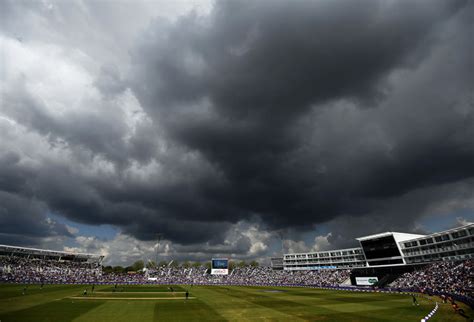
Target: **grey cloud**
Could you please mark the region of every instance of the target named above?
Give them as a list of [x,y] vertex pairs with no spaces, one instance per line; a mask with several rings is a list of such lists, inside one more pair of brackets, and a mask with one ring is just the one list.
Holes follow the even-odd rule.
[[[90,151],[92,155],[101,155],[120,167],[127,165],[132,160],[147,163],[156,151],[157,145],[156,140],[150,139],[157,134],[152,124],[142,121],[137,121],[136,129],[133,131],[126,126],[124,113],[117,105],[118,101],[105,99],[96,101],[78,98],[77,104],[88,105],[89,109],[74,110],[63,112],[63,115],[56,115],[47,108],[46,103],[35,97],[31,93],[23,84],[18,83],[14,90],[7,92],[3,97],[3,104],[2,108],[5,113],[30,129],[35,131],[48,138],[52,145],[62,145],[73,150],[85,150]],[[101,79],[98,87],[104,92],[110,92],[106,95],[116,95],[124,90],[118,79],[113,81]],[[109,73],[105,71],[100,75]]]
[[[367,223],[377,222],[387,229],[411,229],[423,212],[437,198],[448,200],[453,196],[438,194],[436,189],[447,184],[464,183],[474,176],[474,130],[473,107],[469,100],[473,82],[472,59],[469,55],[469,18],[472,14],[472,4],[462,1],[448,2],[305,2],[233,2],[217,2],[209,15],[189,14],[171,23],[156,18],[131,49],[131,64],[116,65],[101,61],[102,70],[93,83],[103,97],[82,112],[62,118],[47,114],[44,106],[20,86],[7,96],[2,111],[30,130],[50,139],[51,146],[62,146],[74,156],[70,163],[38,161],[36,169],[24,165],[21,153],[6,154],[1,160],[7,171],[0,171],[0,190],[28,200],[37,198],[50,210],[82,223],[114,225],[141,240],[153,240],[159,232],[186,251],[195,252],[204,244],[203,252],[233,252],[244,254],[249,245],[248,238],[234,236],[235,244],[222,246],[234,223],[259,220],[269,230],[285,228],[312,230],[316,224],[359,221],[363,233]],[[115,108],[116,98],[128,92],[139,100],[147,121],[139,121],[132,134],[127,126],[128,116]],[[331,245],[343,246],[352,240],[351,225],[342,225],[332,233]],[[102,161],[110,168],[87,175],[81,169],[97,166]],[[416,202],[421,208],[409,208]],[[382,221],[385,215],[394,220]],[[97,114],[86,113],[96,108]]]
[[[328,239],[332,248],[343,247],[356,247],[358,243],[355,238],[382,232],[389,231],[425,234],[431,233],[430,229],[416,222],[422,218],[428,223],[435,226],[439,218],[446,220],[445,217],[457,212],[471,212],[474,199],[473,189],[474,184],[473,178],[466,180],[418,189],[406,194],[391,198],[382,199],[376,202],[375,211],[363,216],[357,216],[343,215],[327,223],[327,229],[332,232]],[[451,217],[453,226],[459,226],[458,218]]]
[[0,238],[4,241],[14,241],[15,244],[26,245],[34,245],[40,243],[43,237],[58,236],[72,237],[66,226],[57,222],[46,216],[47,208],[44,203],[38,201],[26,199],[10,193],[0,191]]
[[126,90],[126,87],[119,70],[116,65],[107,64],[101,67],[101,71],[98,78],[95,83],[96,87],[105,95],[108,97],[112,97]]
[[[420,119],[425,110],[441,111],[445,106],[440,102],[433,108],[426,102],[417,102],[425,95],[433,95],[433,87],[426,93],[404,93],[402,106],[388,106],[399,99],[388,78],[398,72],[415,73],[446,40],[436,36],[450,28],[462,33],[464,13],[457,13],[463,3],[396,3],[384,4],[367,2],[367,6],[353,4],[301,2],[296,5],[285,2],[252,4],[247,2],[217,3],[212,15],[206,18],[190,15],[168,29],[154,25],[133,55],[136,71],[134,89],[146,110],[165,128],[170,139],[202,153],[222,171],[229,184],[221,193],[227,204],[261,215],[271,225],[306,225],[310,222],[322,222],[346,212],[362,215],[371,211],[374,204],[369,200],[394,196],[422,186],[463,179],[472,175],[472,153],[448,141],[439,145],[437,129],[427,141],[404,142],[401,131],[393,131],[384,113],[392,119],[403,121],[404,113],[415,113],[414,120]],[[337,106],[344,102],[356,107],[353,115],[362,119],[353,121],[350,115],[319,111],[326,106]],[[461,124],[466,128],[460,140],[467,138],[473,123],[465,120],[465,116],[449,110],[443,113],[450,116],[454,126]],[[371,142],[373,134],[389,136],[390,151]],[[460,55],[452,69],[466,65],[468,57]],[[422,161],[445,155],[442,159],[430,166]],[[454,41],[455,51],[462,52],[466,44]],[[369,133],[353,128],[353,122],[359,122]],[[328,120],[335,128],[318,131]],[[315,115],[314,123],[301,121],[307,115]],[[380,132],[366,128],[369,119]],[[379,108],[367,112],[362,109],[368,104]],[[361,150],[353,152],[351,144],[361,144]],[[314,134],[316,140],[307,142],[306,136]],[[466,167],[451,167],[457,160]],[[464,140],[459,146],[466,148],[470,143]],[[456,81],[462,83],[465,72]],[[460,91],[460,97],[467,95],[466,91]],[[454,23],[446,23],[454,15]],[[419,80],[416,86],[423,86]]]
[[[296,5],[285,1],[253,3],[242,1],[230,2],[217,2],[211,17],[203,18],[190,15],[167,30],[158,25],[150,30],[133,57],[139,72],[138,83],[135,88],[144,104],[150,111],[171,112],[180,105],[206,98],[211,99],[217,112],[233,118],[246,119],[280,120],[281,124],[309,109],[310,104],[338,98],[372,99],[383,83],[383,78],[394,68],[409,67],[410,57],[419,55],[429,49],[431,33],[436,26],[456,10],[440,2],[432,3],[397,3],[385,4],[369,1],[362,5],[351,2],[326,3],[303,1]],[[257,34],[244,55],[234,55],[231,49],[248,39],[249,34]]]

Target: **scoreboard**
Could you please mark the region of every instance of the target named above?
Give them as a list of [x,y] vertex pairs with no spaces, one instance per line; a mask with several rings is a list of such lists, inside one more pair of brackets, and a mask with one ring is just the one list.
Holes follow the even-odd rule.
[[226,258],[213,258],[211,261],[211,274],[214,275],[228,275],[228,259]]

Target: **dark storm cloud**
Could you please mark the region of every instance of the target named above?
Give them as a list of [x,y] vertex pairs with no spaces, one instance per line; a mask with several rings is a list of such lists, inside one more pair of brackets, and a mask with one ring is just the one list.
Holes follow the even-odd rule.
[[[469,11],[464,2],[394,2],[390,3],[368,2],[363,4],[351,2],[274,2],[270,3],[218,2],[210,17],[188,16],[167,30],[155,23],[143,38],[143,44],[133,54],[136,71],[134,89],[146,110],[166,131],[169,138],[201,153],[223,173],[227,184],[219,187],[220,199],[229,210],[236,208],[244,211],[224,214],[231,220],[257,213],[271,226],[298,225],[321,222],[345,213],[366,214],[374,210],[372,199],[388,198],[402,194],[416,188],[463,179],[474,174],[472,145],[468,139],[472,129],[471,111],[466,115],[455,112],[453,105],[466,103],[441,101],[432,106],[426,98],[446,86],[455,86],[441,83],[422,93],[407,93],[400,104],[410,104],[409,110],[404,106],[387,106],[395,101],[387,78],[398,70],[417,71],[440,43],[439,33],[453,27],[464,36],[468,33],[463,23],[450,27],[447,21],[457,14],[459,21]],[[364,133],[358,129],[346,132],[345,126],[353,127],[352,115],[325,115],[336,129],[328,128],[322,139],[308,140],[306,136],[319,134],[321,114],[320,109],[338,108],[338,104],[355,106],[355,114],[361,114],[366,107],[385,109],[384,113],[373,112],[372,121],[390,139],[390,152],[370,142],[374,133]],[[417,124],[412,124],[414,137],[404,142],[402,129],[393,132],[383,113],[398,120],[425,118],[428,126],[436,125],[439,111],[451,121],[432,130],[427,138],[417,138]],[[469,58],[461,53],[467,49],[466,43],[454,42],[457,57],[453,69],[461,68],[461,73],[456,82],[471,80],[463,70]],[[313,124],[303,119],[314,115]],[[353,145],[362,145],[359,151],[353,151]],[[446,132],[454,135],[442,140]],[[331,132],[338,132],[339,138],[331,136]],[[400,111],[390,112],[389,107]]]
[[137,85],[137,91],[145,94],[140,97],[150,109],[160,108],[170,113],[180,105],[191,102],[195,103],[204,98],[210,98],[215,109],[224,116],[247,120],[279,120],[283,123],[309,109],[311,104],[336,98],[352,98],[372,100],[382,88],[380,81],[394,68],[414,63],[420,58],[418,52],[428,46],[434,27],[455,11],[456,6],[449,7],[441,3],[383,3],[367,1],[362,4],[348,1],[335,3],[327,2],[303,1],[296,4],[289,2],[255,3],[243,1],[217,2],[212,15],[208,19],[192,16],[186,17],[168,31],[162,32],[159,25],[144,36],[146,42],[135,57],[135,62],[142,68],[139,80],[148,80],[145,87]]
[[65,226],[45,216],[47,209],[43,203],[36,201],[20,197],[16,195],[0,191],[0,237],[4,243],[10,242],[21,245],[36,245],[43,237],[56,236],[65,236],[70,237],[72,236]]
[[34,181],[36,176],[35,169],[20,165],[21,160],[20,156],[11,152],[0,156],[0,239],[2,243],[29,246],[36,246],[41,243],[42,239],[46,237],[56,236],[65,237],[72,237],[72,235],[64,224],[59,223],[48,216],[49,209],[47,204],[40,198],[36,198],[35,193],[37,186]]
[[[235,244],[220,247],[236,222],[258,220],[269,230],[288,227],[311,229],[317,223],[334,222],[330,243],[343,246],[352,237],[350,221],[360,219],[361,227],[353,230],[362,233],[370,222],[385,222],[382,227],[413,230],[412,226],[426,205],[441,197],[435,188],[447,184],[462,184],[474,175],[474,113],[468,94],[473,91],[472,52],[468,46],[472,4],[463,1],[365,2],[315,1],[282,2],[218,1],[209,15],[189,14],[170,24],[157,19],[139,36],[131,54],[131,70],[105,62],[93,83],[100,95],[97,100],[84,100],[79,103],[88,108],[56,116],[47,103],[31,94],[31,88],[20,83],[4,96],[3,112],[30,131],[47,138],[52,150],[64,149],[73,156],[65,160],[41,159],[31,166],[17,153],[0,153],[0,192],[8,195],[8,203],[38,200],[44,212],[49,211],[86,224],[111,224],[142,240],[154,240],[158,231],[164,238],[184,245],[180,251],[194,252],[207,242],[202,251],[208,253],[231,252],[242,254],[252,245],[248,238],[240,236]],[[116,107],[127,94],[136,96],[144,111],[132,131],[129,122],[131,117]],[[26,226],[11,219],[14,213],[9,210],[0,217],[8,225],[0,228],[1,234]],[[34,204],[31,208],[20,210],[26,217],[39,211]],[[389,216],[394,220],[382,221],[383,216]],[[409,207],[416,201],[421,207]]]
[[[184,184],[178,184],[162,186],[160,182],[150,182],[145,186],[135,185],[123,178],[94,178],[77,175],[74,170],[59,163],[43,165],[39,172],[20,163],[20,158],[14,154],[8,154],[0,159],[0,187],[3,191],[25,196],[13,199],[8,203],[13,205],[18,201],[21,215],[14,220],[15,212],[9,206],[1,216],[6,223],[10,217],[10,225],[3,225],[0,233],[11,233],[14,227],[28,235],[37,229],[39,234],[44,234],[44,226],[37,227],[37,215],[51,211],[64,215],[77,222],[88,224],[111,224],[121,226],[123,231],[144,240],[155,240],[158,233],[173,241],[186,244],[197,242],[206,242],[217,243],[222,241],[230,225],[225,218],[219,218],[215,203],[202,199],[192,200],[192,192],[185,191]],[[28,198],[42,200],[42,207],[27,208],[23,204]],[[35,225],[27,225],[27,218],[35,221]],[[219,205],[221,213],[227,209]],[[23,220],[25,224],[18,224]]]
[[[428,234],[433,232],[419,224],[413,223],[418,219],[423,218],[436,226],[437,218],[461,211],[465,213],[472,212],[472,205],[474,186],[473,178],[466,180],[439,185],[433,185],[428,188],[416,190],[410,193],[392,198],[380,199],[374,206],[378,213],[364,216],[341,216],[329,222],[327,228],[331,233],[328,240],[332,248],[342,248],[359,246],[355,238],[387,231]],[[453,227],[445,227],[450,228],[461,226],[462,218],[452,218]]]

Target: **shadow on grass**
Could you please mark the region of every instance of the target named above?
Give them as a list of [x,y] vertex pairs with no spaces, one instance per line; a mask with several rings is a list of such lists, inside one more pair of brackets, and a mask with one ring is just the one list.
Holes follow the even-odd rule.
[[64,300],[50,302],[25,309],[9,312],[5,314],[0,314],[0,321],[17,322],[33,321],[38,322],[67,322],[71,321],[90,310],[91,310],[103,304],[103,301],[73,301],[64,299]]

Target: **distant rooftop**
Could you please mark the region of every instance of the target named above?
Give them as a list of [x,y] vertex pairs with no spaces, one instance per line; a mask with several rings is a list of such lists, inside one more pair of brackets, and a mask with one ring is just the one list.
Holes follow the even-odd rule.
[[0,245],[0,252],[24,253],[39,254],[53,256],[73,256],[77,257],[96,258],[103,258],[104,256],[102,255],[87,253],[74,252],[62,251],[33,248],[20,246],[6,245]]
[[395,237],[399,237],[397,241],[404,240],[422,238],[430,236],[442,235],[448,233],[462,229],[464,229],[471,226],[474,226],[474,223],[469,222],[467,224],[446,230],[444,231],[432,233],[427,235],[417,234],[406,233],[394,232],[384,232],[376,234],[356,238],[356,240],[361,241],[365,240],[378,238],[385,237],[390,235],[394,235]]

